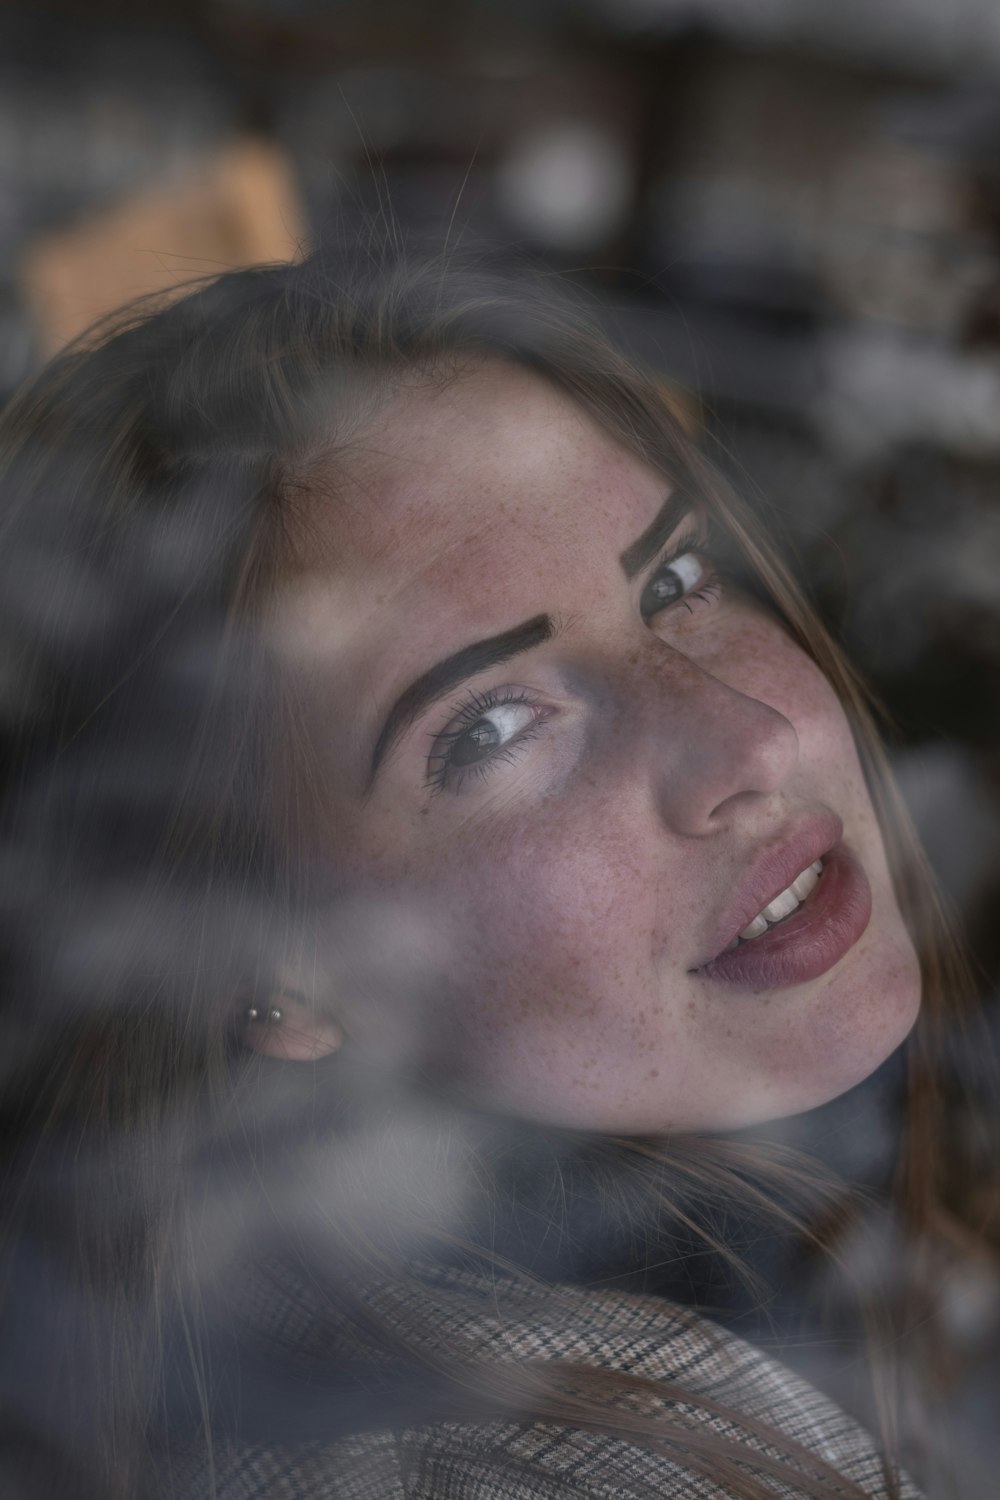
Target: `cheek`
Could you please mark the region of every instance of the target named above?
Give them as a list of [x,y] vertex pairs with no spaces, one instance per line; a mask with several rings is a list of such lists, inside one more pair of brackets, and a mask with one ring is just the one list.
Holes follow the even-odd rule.
[[[453,840],[447,860],[423,868],[425,894],[432,904],[448,966],[430,1033],[433,1063],[481,1096],[536,1114],[571,1100],[603,1099],[609,1077],[628,1078],[651,1045],[656,1013],[662,1006],[651,961],[656,891],[635,813],[619,799],[577,785],[543,809],[490,830],[469,828]],[[596,1105],[577,1112],[585,1122]]]
[[[662,1121],[664,1093],[692,1073],[684,978],[668,956],[694,918],[676,888],[687,898],[687,868],[670,859],[643,777],[628,777],[613,756],[600,769],[590,761],[548,796],[522,810],[501,779],[476,812],[459,818],[460,799],[431,809],[449,824],[437,837],[428,816],[396,819],[393,839],[380,845],[370,836],[357,839],[366,881],[376,898],[418,909],[441,963],[433,990],[423,986],[415,1009],[401,990],[394,997],[403,1014],[392,1030],[409,1025],[409,1043],[424,1072],[449,1080],[485,1105],[583,1128],[627,1128],[633,1119]],[[650,1116],[650,1090],[658,1102]]]
[[649,879],[624,827],[610,824],[610,808],[604,799],[556,799],[548,812],[485,832],[481,829],[456,837],[447,859],[422,865],[422,892],[431,905],[441,951],[448,955],[442,983],[421,1042],[428,1068],[497,1107],[588,1124],[602,1117],[611,1078],[615,1098],[651,1045],[652,1014],[659,1002],[650,982],[650,944],[654,918]]
[[601,1014],[611,996],[634,984],[643,957],[648,958],[651,903],[641,847],[618,806],[614,823],[606,799],[573,796],[569,787],[547,812],[503,828],[495,838],[474,838],[452,853],[441,896],[455,935],[456,966],[472,994],[480,996],[480,1014],[492,1013],[494,1025],[523,1024],[528,1010],[540,1025],[571,1014],[580,1019]]
[[794,726],[798,740],[798,762],[791,784],[783,790],[795,791],[808,780],[810,794],[822,798],[828,790],[831,802],[842,789],[845,779],[852,783],[852,792],[868,801],[852,732],[838,696],[821,670],[775,619],[755,606],[721,645],[718,658],[702,662],[706,669],[744,694],[777,710]]

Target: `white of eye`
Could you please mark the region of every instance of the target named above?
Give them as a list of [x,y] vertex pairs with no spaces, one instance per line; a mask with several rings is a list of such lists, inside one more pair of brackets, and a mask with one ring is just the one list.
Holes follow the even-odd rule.
[[493,726],[497,733],[498,743],[502,744],[513,738],[531,722],[534,716],[532,706],[524,704],[513,703],[496,705],[480,716],[480,721],[485,720]]
[[676,558],[670,565],[671,569],[680,579],[686,592],[694,588],[703,576],[705,569],[704,564],[697,553],[691,552]]

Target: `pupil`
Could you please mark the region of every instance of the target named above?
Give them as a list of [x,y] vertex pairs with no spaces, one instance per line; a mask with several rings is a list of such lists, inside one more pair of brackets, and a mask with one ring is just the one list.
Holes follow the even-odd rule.
[[460,766],[472,764],[480,758],[484,752],[496,747],[499,743],[499,733],[495,726],[486,720],[480,720],[469,728],[467,732],[454,744],[451,759],[453,765]]
[[678,581],[675,577],[661,576],[652,582],[651,591],[657,599],[662,600],[677,594],[679,590]]

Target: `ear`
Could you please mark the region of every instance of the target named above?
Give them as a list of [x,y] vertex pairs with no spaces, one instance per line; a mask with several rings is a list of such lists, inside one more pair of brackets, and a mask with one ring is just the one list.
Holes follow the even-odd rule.
[[272,993],[265,1002],[255,1003],[244,1022],[244,1044],[259,1054],[291,1061],[314,1061],[338,1051],[345,1039],[343,1030],[331,1016],[315,1009],[301,992],[287,987]]

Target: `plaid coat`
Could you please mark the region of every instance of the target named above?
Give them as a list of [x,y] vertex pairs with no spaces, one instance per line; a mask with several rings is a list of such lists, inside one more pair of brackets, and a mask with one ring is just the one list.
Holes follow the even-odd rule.
[[[739,1418],[765,1421],[878,1500],[887,1493],[877,1452],[869,1435],[825,1397],[759,1350],[698,1315],[655,1297],[530,1283],[509,1283],[490,1276],[429,1264],[409,1268],[406,1279],[367,1288],[354,1311],[419,1343],[428,1357],[449,1364],[460,1358],[503,1364],[559,1360],[650,1377],[713,1399],[731,1410],[724,1416],[664,1398],[664,1416],[776,1458],[781,1457],[761,1433],[741,1427]],[[727,1500],[732,1492],[673,1459],[621,1437],[536,1420],[414,1420],[412,1401],[387,1425],[317,1435],[307,1419],[295,1438],[256,1432],[252,1399],[240,1431],[216,1434],[211,1453],[203,1437],[164,1450],[154,1494],[167,1500],[407,1500]],[[294,1409],[336,1406],[322,1373],[343,1362],[369,1361],[368,1392],[379,1390],[380,1356],[359,1338],[357,1317],[346,1318],[315,1283],[275,1266],[245,1290],[242,1313],[251,1315],[260,1348],[293,1368]],[[802,1497],[799,1486],[771,1477],[775,1497]],[[901,1491],[906,1500],[919,1500],[918,1493],[904,1477]],[[627,1410],[630,1396],[616,1397]]]

